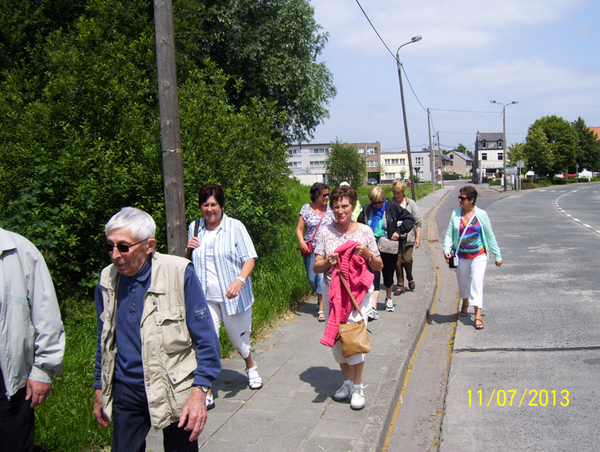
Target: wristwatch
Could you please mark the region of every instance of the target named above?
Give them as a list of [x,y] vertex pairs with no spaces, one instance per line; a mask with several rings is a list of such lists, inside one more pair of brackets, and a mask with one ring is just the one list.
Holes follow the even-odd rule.
[[205,385],[199,385],[195,387],[199,387],[201,389],[203,393],[207,393],[209,392],[211,388],[209,386]]

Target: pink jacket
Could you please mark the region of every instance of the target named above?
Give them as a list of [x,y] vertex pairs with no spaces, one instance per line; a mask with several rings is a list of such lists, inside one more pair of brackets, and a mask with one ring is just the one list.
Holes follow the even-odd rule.
[[[368,269],[367,262],[364,258],[353,253],[354,248],[360,244],[359,242],[350,240],[336,248],[334,252],[339,254],[339,264],[340,270],[357,302],[360,305],[371,286],[375,276]],[[333,267],[329,291],[329,300],[330,308],[328,321],[325,330],[324,334],[320,342],[324,345],[332,347],[335,343],[338,335],[338,325],[346,323],[353,308],[352,301],[346,289],[338,275],[338,269]]]

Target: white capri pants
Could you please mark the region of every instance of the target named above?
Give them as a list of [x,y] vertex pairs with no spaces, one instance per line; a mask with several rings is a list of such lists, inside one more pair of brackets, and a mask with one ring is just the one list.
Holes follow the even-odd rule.
[[483,283],[488,260],[487,254],[483,254],[473,259],[463,259],[459,257],[459,265],[456,270],[460,296],[463,300],[468,298],[470,306],[482,308],[483,295]]
[[242,358],[246,359],[249,355],[251,351],[250,340],[252,317],[252,307],[241,313],[230,315],[226,315],[225,304],[222,302],[215,302],[206,300],[214,323],[216,333],[218,337],[221,323],[224,324],[227,334],[235,350],[239,352]]
[[[359,354],[346,358],[343,357],[341,343],[338,339],[332,348],[332,351],[335,361],[339,364],[357,365],[365,361],[366,354]],[[374,286],[372,285],[360,305],[362,316],[353,308],[348,319],[347,323],[355,323],[363,319],[367,320],[367,314],[370,309],[373,296]],[[322,288],[323,300],[329,303],[329,285],[323,280]],[[328,321],[329,313],[329,309],[324,309],[326,318]],[[346,290],[344,287],[342,290]]]

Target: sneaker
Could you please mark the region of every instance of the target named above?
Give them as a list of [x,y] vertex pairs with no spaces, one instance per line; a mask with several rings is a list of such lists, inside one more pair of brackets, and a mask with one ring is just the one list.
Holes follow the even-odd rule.
[[353,385],[352,391],[351,402],[350,406],[354,410],[360,410],[364,408],[365,404],[365,399],[362,385]]
[[345,380],[338,390],[337,390],[333,396],[333,399],[337,401],[341,401],[345,400],[349,398],[352,392],[353,388],[353,382],[350,380]]
[[379,315],[377,310],[372,308],[371,308],[367,316],[369,321],[373,320],[377,320],[379,319]]
[[213,395],[211,394],[213,393],[210,393],[206,395],[206,406],[207,410],[211,410],[211,409],[215,408],[215,404]]
[[386,298],[385,301],[386,310],[389,312],[395,311],[394,310],[394,304],[392,299],[390,298]]

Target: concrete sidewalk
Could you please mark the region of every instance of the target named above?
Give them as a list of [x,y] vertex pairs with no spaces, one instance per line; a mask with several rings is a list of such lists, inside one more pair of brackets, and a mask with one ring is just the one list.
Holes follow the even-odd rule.
[[[426,216],[450,189],[442,189],[418,201],[423,220],[422,246],[414,252],[414,264],[415,290],[393,298],[396,305],[395,312],[386,312],[383,302],[385,297],[383,292],[379,298],[379,320],[369,322],[372,351],[367,356],[363,377],[366,406],[362,411],[352,411],[349,402],[335,402],[331,397],[343,380],[339,367],[335,362],[329,348],[319,344],[326,324],[317,322],[316,297],[295,313],[295,318],[272,332],[269,338],[253,347],[253,355],[264,384],[262,389],[255,391],[248,389],[243,360],[237,358],[223,361],[223,370],[213,385],[216,407],[209,412],[207,424],[199,439],[201,451],[261,451],[379,451],[384,443],[414,348],[420,337],[435,293],[437,281],[427,234]],[[162,432],[151,432],[146,450],[154,452],[162,451]],[[437,230],[430,239],[437,239]]]

